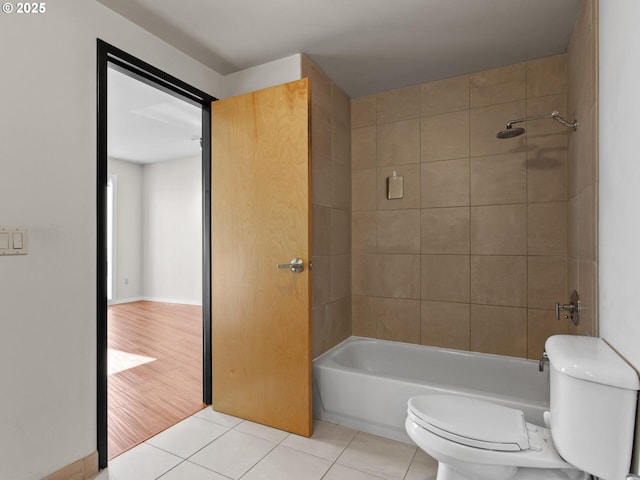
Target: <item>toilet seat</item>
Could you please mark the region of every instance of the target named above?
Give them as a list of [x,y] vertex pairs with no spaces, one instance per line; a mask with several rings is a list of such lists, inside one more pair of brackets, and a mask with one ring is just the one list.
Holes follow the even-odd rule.
[[507,452],[512,452],[530,449],[529,438],[523,412],[512,408],[505,407],[478,399],[453,395],[424,395],[411,398],[408,403],[408,414],[417,424],[429,431],[448,440],[468,446],[488,450]]
[[[553,444],[550,430],[544,427],[528,423],[523,424],[524,433],[519,427],[515,427],[516,437],[492,437],[482,434],[470,435],[470,431],[460,428],[462,421],[456,419],[457,414],[480,425],[483,417],[482,412],[491,412],[490,407],[484,407],[479,404],[485,404],[521,413],[519,410],[504,407],[474,398],[460,400],[461,396],[433,394],[411,397],[408,403],[409,407],[405,427],[409,436],[420,448],[439,461],[449,463],[462,459],[466,462],[487,465],[509,465],[519,467],[531,467],[537,469],[561,469],[574,470],[575,468],[560,457]],[[457,413],[448,418],[450,424],[436,422],[435,428],[428,420],[431,410],[430,405],[435,401],[449,403]],[[516,445],[522,434],[526,436],[529,447],[525,449],[511,450],[497,450],[486,446],[494,447],[501,443],[513,443],[514,438]],[[478,442],[477,446],[470,444],[470,439]],[[508,442],[496,441],[508,438]],[[493,418],[484,414],[484,419]],[[490,433],[492,427],[484,431]],[[462,431],[468,435],[461,435]],[[444,433],[450,436],[445,437]]]

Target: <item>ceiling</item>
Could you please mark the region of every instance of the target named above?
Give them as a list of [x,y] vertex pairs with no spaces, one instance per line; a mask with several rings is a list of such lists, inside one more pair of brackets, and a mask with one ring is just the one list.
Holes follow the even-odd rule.
[[397,88],[561,53],[566,50],[580,0],[210,0],[190,0],[186,2],[171,0],[97,0],[223,75],[238,71],[297,53],[304,53],[350,96],[354,98]]
[[[352,98],[565,52],[581,0],[190,0],[186,2],[171,0],[97,0],[223,75],[232,73],[297,53],[304,53]],[[141,163],[149,163],[200,154],[201,116],[200,109],[111,69],[109,75],[109,155],[113,157]]]
[[144,164],[152,163],[200,155],[201,119],[202,113],[200,108],[126,75],[112,68],[108,68],[108,157]]

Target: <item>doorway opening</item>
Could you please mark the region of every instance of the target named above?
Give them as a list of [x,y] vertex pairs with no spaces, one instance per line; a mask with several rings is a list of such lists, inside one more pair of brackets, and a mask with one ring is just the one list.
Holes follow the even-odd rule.
[[[105,468],[109,459],[188,416],[211,402],[210,178],[210,106],[212,97],[98,39],[98,164],[97,207],[98,229],[97,250],[98,451],[100,468]],[[169,135],[163,128],[174,129],[183,137],[188,130],[187,147],[162,143]],[[114,100],[131,102],[124,118]],[[145,124],[157,129],[150,138],[144,139]],[[128,124],[119,136],[113,120]],[[134,91],[128,99],[122,98],[123,86]],[[127,131],[134,131],[138,135],[127,144]],[[147,95],[157,97],[133,105]]]

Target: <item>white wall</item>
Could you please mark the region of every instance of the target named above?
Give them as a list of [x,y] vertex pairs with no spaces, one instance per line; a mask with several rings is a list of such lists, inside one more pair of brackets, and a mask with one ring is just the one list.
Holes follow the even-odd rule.
[[[640,3],[636,0],[604,0],[599,2],[599,130],[599,267],[600,304],[599,321],[600,335],[640,372],[640,316],[636,305],[640,289],[640,217],[638,209],[640,205],[640,156],[635,131],[637,114],[640,109],[640,89],[637,82],[640,77],[640,30],[637,26],[640,15]],[[632,471],[637,473],[640,459],[640,409],[636,426],[636,435]]]
[[225,97],[229,97],[297,80],[301,78],[301,54],[296,54],[290,56],[228,75],[224,76],[224,89]]
[[640,291],[640,190],[638,184],[640,180],[640,155],[636,133],[638,113],[640,109],[640,58],[637,53],[640,49],[640,30],[637,25],[640,14],[640,3],[636,0],[604,0],[599,2],[600,7],[600,53],[600,91],[599,95],[600,125],[599,218],[600,298],[600,334],[630,362],[636,369],[640,371],[640,315],[637,302]]
[[0,396],[0,478],[16,480],[38,479],[89,454],[96,450],[96,36],[219,98],[223,96],[221,76],[92,0],[58,0],[47,3],[47,13],[38,15],[0,14],[0,64],[2,69],[0,131],[0,224],[29,228],[29,255],[22,257],[0,258],[0,378],[3,386]]
[[202,305],[202,188],[201,157],[195,157],[175,160],[145,165],[143,169],[143,249],[144,297],[149,300]]
[[143,216],[142,201],[142,176],[143,168],[140,164],[109,158],[108,163],[108,173],[117,177],[115,186],[114,211],[114,228],[115,232],[114,251],[114,286],[112,303],[120,303],[126,301],[132,301],[141,299],[144,293],[142,253],[143,249],[142,220]]

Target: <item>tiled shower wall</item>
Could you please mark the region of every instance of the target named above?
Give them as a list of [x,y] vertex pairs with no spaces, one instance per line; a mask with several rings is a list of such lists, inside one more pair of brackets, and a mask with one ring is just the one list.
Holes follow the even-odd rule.
[[311,138],[312,160],[313,300],[313,357],[317,356],[351,335],[351,257],[350,253],[351,239],[351,187],[350,98],[308,59],[302,55],[301,76],[311,79]]
[[[355,335],[539,359],[547,335],[567,331],[567,322],[555,322],[553,302],[567,299],[567,140],[571,132],[550,119],[527,123],[525,136],[499,141],[495,136],[508,120],[557,111],[572,121],[567,112],[567,58],[566,54],[355,99],[351,102],[352,164],[352,328]],[[386,200],[386,179],[395,171],[404,178],[404,199]]]
[[598,169],[598,1],[586,0],[581,2],[581,7],[574,28],[568,50],[568,111],[572,119],[576,118],[579,123],[577,130],[569,136],[568,152],[569,190],[568,207],[569,211],[568,234],[568,293],[576,289],[580,295],[582,309],[579,327],[569,324],[569,332],[594,336],[598,335],[598,285],[597,281],[598,263],[597,253]]

